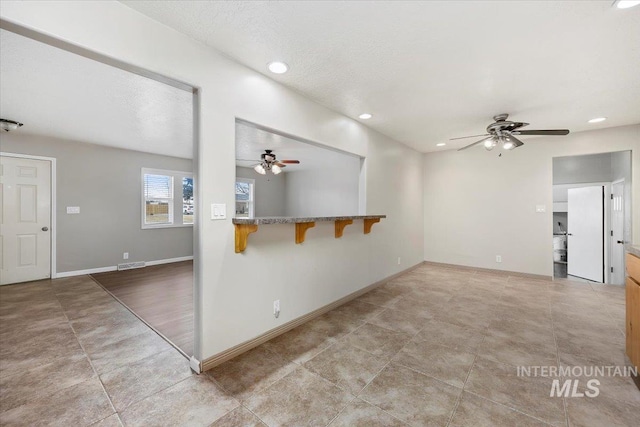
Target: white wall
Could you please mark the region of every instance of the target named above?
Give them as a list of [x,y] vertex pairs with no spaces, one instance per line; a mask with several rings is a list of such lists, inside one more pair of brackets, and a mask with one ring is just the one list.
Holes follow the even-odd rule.
[[286,216],[286,189],[285,185],[287,177],[287,173],[282,173],[278,175],[269,174],[265,175],[261,175],[255,172],[252,168],[236,167],[236,177],[255,179],[254,192],[255,203],[254,206],[254,216]]
[[[624,239],[627,243],[632,241],[632,231],[633,227],[632,223],[632,198],[633,191],[632,178],[632,165],[631,154],[623,151],[624,152],[616,152],[611,154],[611,181],[613,182],[624,179],[624,219]],[[640,216],[640,214],[637,210],[636,216]],[[640,174],[640,171],[636,170],[636,174]],[[637,190],[635,194],[638,194]]]
[[[185,227],[154,229],[141,229],[141,171],[142,167],[189,172],[193,169],[191,160],[38,136],[24,135],[23,130],[17,132],[0,134],[0,149],[4,152],[34,155],[57,158],[57,221],[56,225],[57,255],[56,269],[58,273],[114,266],[123,262],[123,252],[129,252],[129,261],[151,261],[193,256],[193,227]],[[80,206],[80,214],[66,215],[66,206]]]
[[[525,146],[497,157],[496,151],[488,152],[480,147],[461,152],[449,151],[424,154],[424,178],[425,232],[424,251],[426,260],[431,261],[552,276],[552,192],[552,165],[554,157],[632,150],[632,166],[634,171],[640,170],[640,125],[635,125],[573,134],[563,137],[543,137],[527,138]],[[636,243],[640,239],[640,196],[635,189],[633,195],[633,236]],[[633,188],[637,189],[640,184],[640,173],[633,173]],[[535,213],[535,205],[546,205],[547,213]],[[495,255],[502,255],[502,263],[495,263]]]
[[[204,208],[197,220],[196,263],[197,290],[196,327],[202,340],[196,338],[195,355],[202,360],[417,263],[423,261],[422,158],[418,153],[346,117],[329,110],[260,74],[234,63],[203,45],[116,2],[21,2],[3,1],[0,12],[4,19],[126,62],[200,87],[199,157],[196,166],[199,176],[197,203]],[[364,236],[360,220],[347,228],[341,240],[333,237],[333,223],[321,223],[307,232],[305,244],[295,245],[293,225],[262,226],[249,237],[249,246],[243,254],[234,254],[234,229],[230,220],[210,221],[210,203],[234,204],[235,156],[234,131],[236,117],[366,158],[366,212],[372,214],[387,214],[388,218],[375,225],[371,234]],[[272,314],[272,302],[281,299],[281,316],[276,320]],[[264,275],[265,271],[287,272],[283,274]],[[395,264],[398,257],[402,257],[402,265]]]

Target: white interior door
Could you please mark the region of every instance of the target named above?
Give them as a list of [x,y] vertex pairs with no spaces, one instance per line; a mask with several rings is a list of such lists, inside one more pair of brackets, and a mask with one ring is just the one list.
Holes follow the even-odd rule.
[[574,188],[568,190],[568,245],[567,250],[568,274],[597,282],[604,282],[604,228],[604,187],[600,186]]
[[611,284],[620,285],[624,285],[625,281],[624,250],[624,181],[613,183],[612,186],[611,213],[611,234],[610,238],[611,242],[611,265],[612,269],[611,276]]
[[0,285],[50,278],[51,264],[51,161],[39,160],[5,156],[0,156]]

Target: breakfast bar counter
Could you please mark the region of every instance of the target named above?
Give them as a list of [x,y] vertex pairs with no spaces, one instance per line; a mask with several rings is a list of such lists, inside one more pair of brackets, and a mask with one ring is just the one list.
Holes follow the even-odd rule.
[[265,217],[243,218],[234,218],[233,223],[235,227],[235,252],[240,253],[245,250],[248,242],[248,235],[257,231],[258,225],[279,224],[295,224],[295,240],[296,244],[304,243],[305,238],[305,234],[308,229],[315,226],[315,222],[322,221],[333,221],[335,224],[335,238],[342,237],[344,228],[348,225],[352,224],[354,220],[363,220],[363,228],[364,234],[369,234],[373,225],[387,216],[385,215],[357,215],[355,216],[330,216],[308,217]]

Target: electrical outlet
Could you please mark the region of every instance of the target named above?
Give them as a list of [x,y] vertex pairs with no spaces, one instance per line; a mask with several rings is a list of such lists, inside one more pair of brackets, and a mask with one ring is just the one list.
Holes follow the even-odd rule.
[[124,252],[123,255],[123,259],[125,260],[129,259],[129,254],[128,252]]
[[496,255],[496,261],[497,263],[501,263],[502,262],[502,258],[501,255]]
[[273,313],[276,318],[278,318],[280,313],[280,300],[275,300],[273,303]]
[[400,265],[401,263],[401,257],[398,257],[397,260],[397,264]]

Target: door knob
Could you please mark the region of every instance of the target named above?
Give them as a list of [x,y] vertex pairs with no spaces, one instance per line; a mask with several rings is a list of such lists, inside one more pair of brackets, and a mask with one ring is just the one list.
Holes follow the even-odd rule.
[[624,244],[624,241],[620,240],[617,240],[617,243],[620,244]]
[[41,230],[46,232],[47,230],[48,232],[49,228],[45,226],[44,228],[43,226]]

